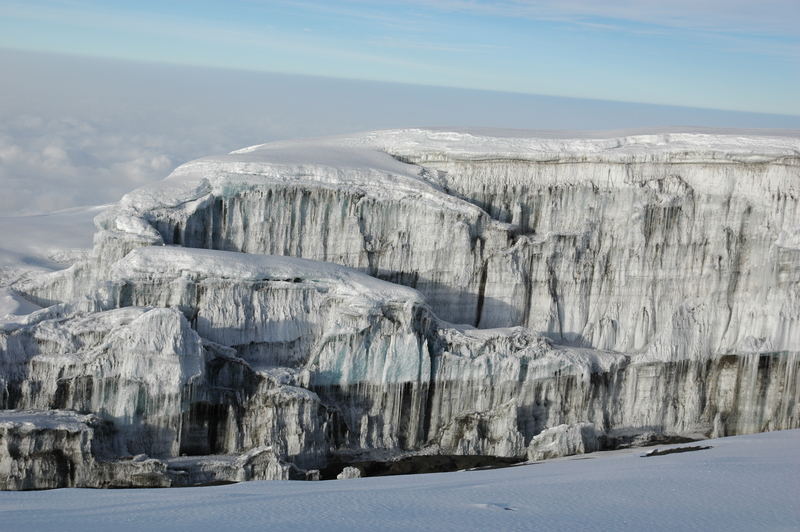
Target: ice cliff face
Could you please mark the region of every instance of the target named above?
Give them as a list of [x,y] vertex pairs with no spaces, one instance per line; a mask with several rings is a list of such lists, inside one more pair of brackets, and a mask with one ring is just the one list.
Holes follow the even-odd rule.
[[[583,140],[487,137],[451,132],[404,130],[330,139],[263,145],[185,164],[163,182],[132,192],[98,219],[92,256],[67,270],[16,283],[12,289],[44,309],[3,325],[0,334],[0,404],[12,421],[22,408],[28,424],[1,421],[0,472],[8,471],[4,487],[12,489],[66,485],[118,486],[133,467],[143,475],[134,485],[179,485],[258,478],[314,478],[332,457],[357,453],[388,457],[413,452],[541,458],[673,438],[706,437],[800,426],[800,209],[800,141],[794,138],[673,135]],[[53,409],[61,415],[96,415],[97,421],[75,420],[56,430],[49,421]],[[31,459],[38,445],[59,458]]]

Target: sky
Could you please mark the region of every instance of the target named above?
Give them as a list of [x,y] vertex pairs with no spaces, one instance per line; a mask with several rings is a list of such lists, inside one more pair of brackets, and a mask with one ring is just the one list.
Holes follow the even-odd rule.
[[264,71],[573,97],[759,112],[800,115],[800,3],[796,0],[413,0],[404,1],[326,0],[183,0],[95,1],[79,0],[4,0],[0,6],[0,47]]
[[0,9],[0,218],[115,202],[128,190],[165,177],[179,164],[194,158],[273,140],[402,127],[441,126],[573,130],[604,130],[700,127],[800,129],[799,1],[739,1],[502,1],[454,0],[393,2],[290,0],[171,1],[1,0]]

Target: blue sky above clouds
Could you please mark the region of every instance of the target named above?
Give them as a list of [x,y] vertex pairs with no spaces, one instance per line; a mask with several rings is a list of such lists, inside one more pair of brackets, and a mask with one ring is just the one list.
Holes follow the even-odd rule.
[[359,1],[275,0],[203,1],[9,1],[0,4],[0,47],[209,66],[550,95],[800,115],[800,3],[796,0],[661,0],[592,0],[499,1],[461,0]]

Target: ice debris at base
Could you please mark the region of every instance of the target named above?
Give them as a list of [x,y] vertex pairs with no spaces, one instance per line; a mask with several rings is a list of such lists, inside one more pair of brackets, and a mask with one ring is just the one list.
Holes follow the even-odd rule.
[[348,466],[342,470],[342,472],[337,475],[337,479],[341,480],[344,479],[354,479],[361,478],[362,474],[361,470],[356,467]]
[[[7,489],[72,486],[162,485],[189,485],[257,479],[312,478],[334,458],[354,452],[373,458],[432,453],[541,459],[605,448],[800,427],[800,247],[793,244],[800,221],[800,139],[671,133],[606,139],[494,138],[455,132],[403,130],[334,138],[267,144],[187,163],[162,182],[132,192],[95,219],[98,230],[90,256],[65,270],[18,280],[6,294],[31,303],[29,314],[0,322],[0,405],[13,420],[20,410],[37,413],[31,426],[3,422],[0,487]],[[43,422],[52,411],[96,416],[66,428]]]
[[527,450],[528,460],[541,460],[563,456],[590,453],[599,449],[599,443],[594,425],[586,423],[571,425],[563,424],[556,427],[545,429],[532,438]]

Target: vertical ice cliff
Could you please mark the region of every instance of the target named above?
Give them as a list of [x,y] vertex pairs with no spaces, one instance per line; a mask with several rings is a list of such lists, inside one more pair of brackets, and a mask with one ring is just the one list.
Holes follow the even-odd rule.
[[[584,143],[559,153],[559,145],[536,144],[536,149],[515,154],[495,154],[472,138],[459,150],[449,150],[441,135],[426,146],[409,148],[398,139],[395,155],[437,171],[424,173],[444,189],[484,209],[495,219],[512,224],[519,234],[514,245],[486,260],[484,303],[479,321],[482,325],[523,324],[563,342],[622,351],[658,351],[659,355],[697,356],[711,351],[731,353],[750,350],[754,343],[767,342],[766,350],[780,351],[798,346],[797,307],[800,250],[786,237],[797,232],[800,162],[795,147],[785,151],[765,141],[759,145],[752,139],[725,138],[718,146],[699,146],[719,140],[678,135]],[[704,330],[701,338],[686,337],[686,328]],[[389,133],[376,136],[388,145],[396,135]]]
[[[314,478],[334,458],[418,453],[540,458],[675,438],[698,438],[800,426],[800,208],[800,142],[796,138],[684,134],[577,140],[482,136],[445,131],[403,130],[327,139],[268,144],[187,163],[162,182],[130,193],[97,219],[94,251],[68,270],[18,282],[12,290],[44,308],[0,328],[0,402],[12,420],[23,408],[36,430],[9,421],[0,435],[0,486],[11,489],[65,485],[119,485],[126,471],[141,471],[137,485],[179,485],[260,478]],[[77,449],[41,464],[32,459],[32,433],[49,449]],[[52,411],[75,416],[94,414],[103,431],[78,418],[57,430],[45,421]]]
[[202,341],[177,311],[165,308],[153,309],[132,308],[115,310],[74,317],[66,323],[60,320],[45,320],[32,327],[21,328],[6,335],[2,347],[2,373],[5,381],[4,408],[42,409],[55,408],[96,413],[114,422],[120,432],[117,436],[121,448],[128,454],[177,454],[180,437],[181,396],[184,389],[203,376],[205,357]]

